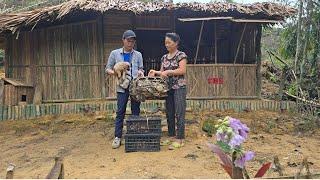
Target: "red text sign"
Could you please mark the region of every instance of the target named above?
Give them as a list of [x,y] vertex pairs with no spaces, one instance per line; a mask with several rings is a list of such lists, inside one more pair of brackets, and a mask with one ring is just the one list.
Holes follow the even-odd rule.
[[223,78],[211,77],[209,77],[208,80],[208,84],[223,84],[224,80],[223,82]]

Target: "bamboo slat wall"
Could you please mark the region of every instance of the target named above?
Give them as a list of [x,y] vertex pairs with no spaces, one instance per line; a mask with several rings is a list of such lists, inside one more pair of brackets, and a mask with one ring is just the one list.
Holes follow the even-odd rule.
[[172,27],[172,20],[171,16],[167,15],[152,15],[154,16],[148,15],[141,15],[135,17],[135,29],[142,30],[170,30]]
[[237,65],[229,64],[199,64],[197,65],[188,65],[187,68],[187,75],[186,75],[188,87],[188,97],[242,97],[252,97],[256,96],[256,65],[252,65],[236,64]]
[[[106,64],[111,51],[122,47],[123,46],[122,41],[122,36],[124,31],[129,29],[133,29],[133,18],[132,14],[121,12],[115,12],[113,13],[108,13],[104,14],[103,21],[103,28],[104,50],[104,63]],[[109,97],[116,97],[116,79],[113,77],[108,76],[107,75],[105,84],[106,92],[106,96]]]
[[[103,101],[105,102],[87,103],[70,103],[50,104],[34,105],[12,106],[0,106],[0,121],[7,120],[16,120],[31,119],[41,117],[47,115],[56,115],[76,113],[83,113],[88,110],[92,112],[99,111],[112,113],[116,111],[116,101]],[[263,100],[187,100],[187,108],[194,110],[204,109],[209,110],[234,110],[238,112],[250,110],[252,111],[261,110],[279,111],[282,110],[292,111],[295,107],[295,102],[282,102]],[[148,101],[141,104],[141,108],[150,111],[154,110],[157,107],[164,107],[164,101]],[[128,105],[128,109],[130,109],[130,102]]]
[[103,72],[104,62],[102,56],[99,40],[101,37],[98,30],[98,25],[97,21],[92,21],[76,24],[72,24],[61,26],[57,26],[30,32],[24,32],[20,34],[18,39],[12,36],[7,38],[6,58],[7,62],[6,67],[6,76],[10,78],[20,79],[25,81],[25,83],[42,86],[42,94],[43,100],[70,99],[93,98],[102,97],[103,91],[104,74]]

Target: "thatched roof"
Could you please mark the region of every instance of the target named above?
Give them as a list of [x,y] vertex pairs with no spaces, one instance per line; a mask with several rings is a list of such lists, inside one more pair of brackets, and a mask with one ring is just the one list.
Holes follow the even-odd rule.
[[54,6],[34,10],[30,11],[12,14],[2,14],[0,18],[0,32],[9,31],[13,33],[19,31],[22,27],[31,26],[35,27],[40,22],[47,21],[52,22],[61,20],[63,18],[76,12],[94,12],[103,13],[112,10],[128,11],[136,14],[151,13],[165,10],[172,11],[177,11],[181,10],[199,13],[209,14],[215,16],[221,16],[229,13],[232,14],[236,14],[245,15],[251,17],[257,17],[267,19],[282,20],[296,13],[296,10],[293,8],[273,3],[257,3],[248,5],[248,4],[223,3],[219,2],[215,3],[180,3],[176,4],[168,3],[148,3],[132,0],[70,0],[70,1]]

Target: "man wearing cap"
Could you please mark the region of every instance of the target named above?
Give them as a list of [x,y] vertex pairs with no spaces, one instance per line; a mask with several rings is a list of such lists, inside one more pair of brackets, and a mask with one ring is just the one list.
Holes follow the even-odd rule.
[[[128,30],[123,33],[122,42],[123,40],[123,47],[112,51],[108,59],[108,62],[105,69],[108,75],[115,75],[113,68],[116,63],[121,62],[126,62],[130,65],[129,69],[127,73],[131,78],[129,79],[134,79],[140,76],[144,76],[143,65],[143,59],[141,53],[133,49],[135,44],[136,38],[135,34],[132,30]],[[123,125],[123,121],[125,116],[126,108],[129,97],[129,88],[124,88],[117,85],[117,107],[115,127],[115,139],[113,140],[112,147],[113,149],[120,147],[121,143]],[[131,99],[131,109],[132,115],[140,115],[140,102],[135,101]]]

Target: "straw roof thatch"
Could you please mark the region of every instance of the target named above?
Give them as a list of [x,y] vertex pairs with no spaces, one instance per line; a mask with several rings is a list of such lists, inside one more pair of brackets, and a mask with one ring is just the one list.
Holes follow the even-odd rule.
[[283,20],[297,12],[294,8],[273,3],[257,3],[248,5],[246,4],[224,3],[219,2],[217,3],[181,3],[177,4],[167,3],[148,3],[132,0],[70,0],[70,1],[54,6],[34,10],[25,12],[10,14],[2,14],[0,18],[0,33],[7,31],[14,33],[27,26],[35,27],[40,22],[51,22],[58,21],[69,15],[71,15],[75,12],[92,12],[103,13],[110,10],[130,11],[136,14],[151,13],[165,10],[172,11],[177,11],[181,10],[188,11],[200,14],[203,13],[218,16],[229,14],[227,13],[233,14],[244,15],[248,17],[264,19]]

